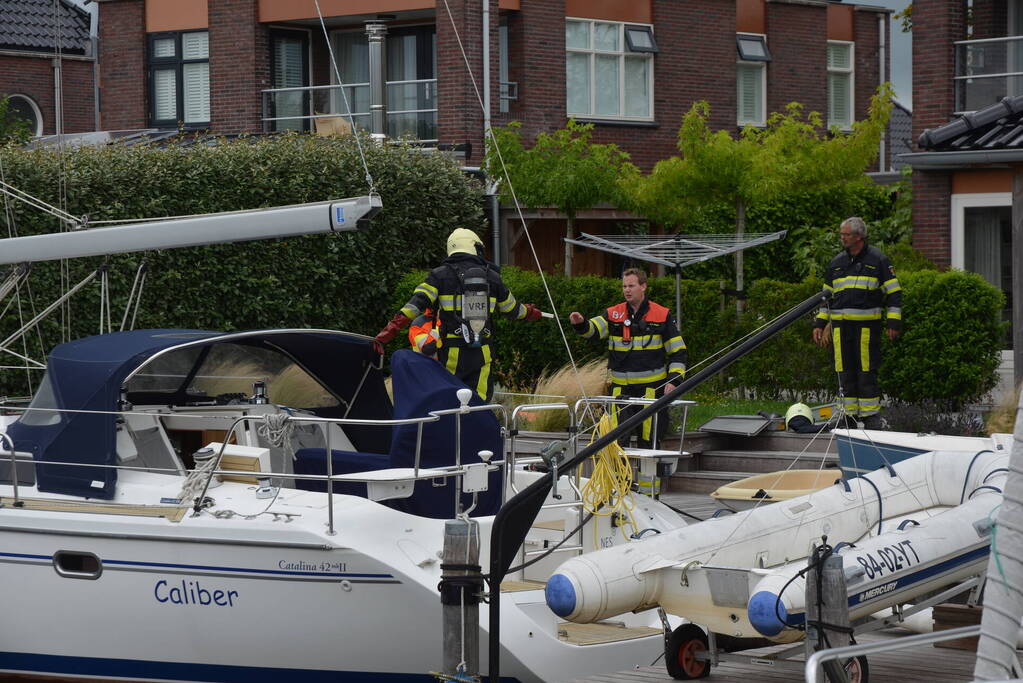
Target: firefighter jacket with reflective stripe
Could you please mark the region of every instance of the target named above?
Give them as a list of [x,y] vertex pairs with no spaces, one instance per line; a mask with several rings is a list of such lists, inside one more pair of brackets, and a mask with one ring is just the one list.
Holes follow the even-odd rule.
[[902,291],[894,270],[886,256],[879,249],[865,244],[862,250],[854,257],[845,249],[830,262],[824,277],[824,290],[833,294],[829,309],[821,309],[815,320],[815,327],[822,328],[830,321],[835,322],[847,321],[858,322],[878,321],[885,317],[889,328],[901,330],[901,316]]
[[686,374],[687,350],[673,317],[668,309],[646,298],[634,313],[625,302],[607,309],[605,313],[573,326],[578,333],[587,338],[607,339],[609,352],[608,363],[614,385],[624,385],[672,382],[677,384]]
[[461,313],[462,274],[473,268],[485,268],[489,289],[489,316],[481,340],[481,344],[490,344],[493,330],[492,316],[497,313],[516,319],[524,319],[527,313],[526,307],[519,303],[503,282],[496,267],[479,256],[458,252],[448,257],[439,267],[435,268],[427,275],[426,280],[416,287],[410,301],[399,311],[413,320],[429,308],[439,312],[440,332],[443,346],[465,346],[466,342],[461,331],[462,322]]

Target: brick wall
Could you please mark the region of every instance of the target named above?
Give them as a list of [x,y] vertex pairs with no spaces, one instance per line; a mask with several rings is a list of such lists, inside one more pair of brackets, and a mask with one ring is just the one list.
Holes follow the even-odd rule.
[[268,29],[258,22],[258,6],[256,0],[219,0],[209,3],[208,16],[209,20],[211,127],[221,133],[258,132],[262,130],[261,90],[270,88]]
[[[890,74],[890,60],[891,44],[889,28],[890,24],[885,14],[871,11],[858,10],[853,12],[855,43],[855,75],[854,79],[855,101],[855,119],[861,120],[867,117],[871,99],[876,92],[878,85],[886,79],[881,75],[878,17],[885,17],[885,65],[883,71],[885,75]],[[885,146],[885,160],[884,169],[889,168],[890,156],[890,140],[886,133]],[[881,170],[878,163],[868,170]]]
[[768,64],[767,87],[767,112],[783,111],[786,105],[795,101],[804,104],[804,112],[817,111],[826,119],[827,111],[827,14],[825,5],[813,6],[769,1],[766,5],[766,23],[768,35],[768,46],[773,60]]
[[120,0],[98,3],[101,128],[105,130],[134,129],[147,127],[145,60],[146,45],[145,36],[144,0]]
[[[43,134],[52,134],[56,132],[54,57],[50,54],[35,56],[6,55],[0,55],[0,93],[25,95],[33,100],[39,108],[43,121]],[[65,57],[61,61],[63,89],[64,133],[72,133],[95,130],[93,76],[94,61],[89,60],[73,59]]]
[[[965,2],[961,0],[916,0],[914,5],[913,80],[913,151],[920,151],[916,141],[924,130],[942,125],[951,119],[954,103],[953,77],[954,73],[954,41],[965,39]],[[949,172],[927,172],[918,170],[913,172],[913,244],[929,258],[940,265],[950,265],[950,206],[951,182]]]
[[916,170],[913,173],[913,246],[924,254],[928,258],[940,266],[947,267],[951,262],[950,235],[950,214],[951,172],[928,172]]
[[[499,36],[498,0],[448,0],[446,9],[441,3],[437,9],[436,40],[437,66],[438,139],[441,144],[458,144],[469,143],[471,147],[466,159],[467,165],[480,165],[483,154],[483,115],[477,93],[483,95],[482,73],[483,69],[481,19],[484,1],[489,3],[490,19],[490,79],[491,87],[490,112],[498,112],[499,78],[498,44]],[[457,38],[452,23],[452,17],[457,28]],[[464,62],[467,57],[469,66]]]
[[[660,51],[654,56],[654,122],[637,124],[596,121],[592,139],[595,143],[614,143],[630,154],[633,162],[646,172],[658,161],[677,154],[677,134],[682,117],[696,100],[705,99],[711,104],[711,127],[734,129],[736,103],[734,65],[735,61],[735,3],[727,0],[652,0],[654,34]],[[539,131],[550,131],[564,126],[567,120],[566,109],[564,4],[562,0],[522,0],[520,13],[509,13],[509,79],[519,83],[519,100],[511,102],[509,113],[494,120],[498,124],[511,120],[522,121],[524,138],[531,141]]]
[[917,138],[925,129],[933,128],[948,122],[954,109],[954,53],[952,42],[965,39],[965,0],[917,0],[914,5],[913,76],[913,140],[915,150]]

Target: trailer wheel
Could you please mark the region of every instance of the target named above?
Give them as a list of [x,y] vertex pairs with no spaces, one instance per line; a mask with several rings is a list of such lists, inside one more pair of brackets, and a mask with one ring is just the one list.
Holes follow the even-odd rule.
[[697,654],[708,651],[708,637],[701,628],[694,624],[684,624],[673,631],[666,645],[666,666],[668,674],[675,680],[690,680],[709,676],[711,666],[709,661],[698,659]]
[[866,656],[861,655],[846,661],[844,667],[850,683],[868,683],[869,679],[869,668]]

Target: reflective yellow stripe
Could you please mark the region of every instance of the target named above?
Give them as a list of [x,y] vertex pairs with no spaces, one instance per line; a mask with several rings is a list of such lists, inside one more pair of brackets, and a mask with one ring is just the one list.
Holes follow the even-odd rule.
[[449,347],[449,351],[446,364],[447,371],[454,375],[458,364],[460,348],[456,346]]
[[484,365],[481,369],[476,389],[476,392],[485,402],[487,397],[488,378],[490,373],[491,353],[489,345],[484,345],[481,349],[483,356]]
[[645,343],[654,338],[650,336],[633,337],[631,342],[623,342],[622,337],[616,336],[612,336],[609,340],[609,349],[617,351],[626,351],[631,350],[642,351],[657,350],[663,348],[663,343]]
[[832,332],[835,358],[835,368],[836,372],[843,372],[843,366],[841,349],[840,328],[834,327]]
[[[514,296],[509,295],[509,297],[497,304],[499,310],[503,313],[507,313],[514,309],[517,304],[517,302]],[[496,300],[496,298],[492,298],[492,300]]]
[[[649,418],[643,421],[641,433],[643,441],[650,441],[651,437],[653,418]],[[644,398],[655,398],[655,388],[649,387],[644,390]]]
[[870,334],[870,328],[864,328],[861,330],[860,347],[860,359],[861,371],[866,372],[870,372],[870,356],[869,352]]
[[684,341],[679,337],[674,337],[665,344],[665,353],[669,355],[686,348]]
[[621,385],[643,384],[666,379],[667,375],[665,368],[660,368],[659,370],[649,371],[654,374],[642,374],[639,372],[618,372],[612,371],[612,383]]
[[878,278],[870,276],[862,276],[852,276],[836,279],[834,282],[834,291],[837,293],[849,289],[876,289],[880,286]]
[[437,288],[430,285],[424,282],[417,286],[414,291],[413,296],[418,293],[421,293],[425,295],[432,301],[436,299],[438,292]]
[[887,319],[901,320],[901,309],[897,308],[889,308],[887,311]]
[[[616,404],[612,404],[610,414],[611,412],[610,427],[615,428],[619,425],[618,417],[620,406]],[[612,397],[617,397],[621,395],[622,391],[621,386],[612,386],[612,391],[611,393]]]
[[896,292],[901,291],[901,286],[897,279],[893,278],[884,283],[883,286],[884,291],[889,294]]

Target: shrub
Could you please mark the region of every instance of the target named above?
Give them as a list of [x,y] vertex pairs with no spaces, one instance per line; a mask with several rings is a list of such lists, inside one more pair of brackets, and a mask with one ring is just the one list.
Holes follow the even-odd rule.
[[[960,272],[923,271],[899,273],[904,292],[903,315],[905,331],[894,344],[882,337],[881,383],[884,394],[893,400],[905,402],[940,401],[950,409],[976,399],[994,386],[1004,326],[999,320],[1003,294],[976,275]],[[682,335],[688,345],[690,373],[725,348],[821,290],[821,281],[808,277],[798,284],[762,279],[749,285],[748,309],[737,324],[733,304],[722,297],[720,281],[682,281]],[[811,343],[813,315],[807,315],[728,369],[712,386],[722,389],[741,387],[762,399],[798,398],[811,402],[824,402],[834,397],[837,384],[831,348],[819,348]],[[555,320],[526,323],[497,319],[495,372],[504,388],[530,391],[544,371],[560,368],[567,360],[563,342]],[[572,356],[579,365],[605,354],[605,345],[578,337],[567,321],[569,312],[577,310],[589,317],[622,300],[618,279],[591,277],[566,278],[548,275],[546,280],[555,301]],[[538,273],[507,267],[501,272],[506,283],[519,300],[550,310]],[[652,278],[647,295],[674,310],[674,278]],[[386,319],[403,304],[426,273],[420,270],[401,278]],[[407,345],[407,339],[398,339],[395,348]]]
[[[446,235],[457,226],[483,230],[482,188],[442,154],[428,154],[400,145],[382,146],[363,140],[363,150],[384,206],[367,231],[116,256],[110,259],[113,303],[117,324],[138,263],[147,256],[150,271],[136,327],[179,327],[226,330],[278,327],[340,328],[374,335],[399,278],[411,268],[428,266],[443,258]],[[269,138],[223,141],[214,146],[108,146],[64,151],[0,147],[0,160],[8,183],[59,207],[63,179],[68,212],[99,220],[169,216],[279,206],[366,194],[368,188],[354,137],[328,139],[289,133]],[[98,284],[72,299],[70,338],[97,333]],[[59,263],[39,263],[33,268],[32,293],[38,309],[57,298],[64,289]],[[57,231],[54,219],[24,204],[12,203],[17,234],[24,235]],[[39,357],[65,337],[54,321],[41,327],[41,342],[30,352]],[[103,263],[100,257],[69,261],[72,284]],[[9,373],[0,382],[0,394],[18,392]],[[0,333],[10,333],[17,315],[0,319]]]

